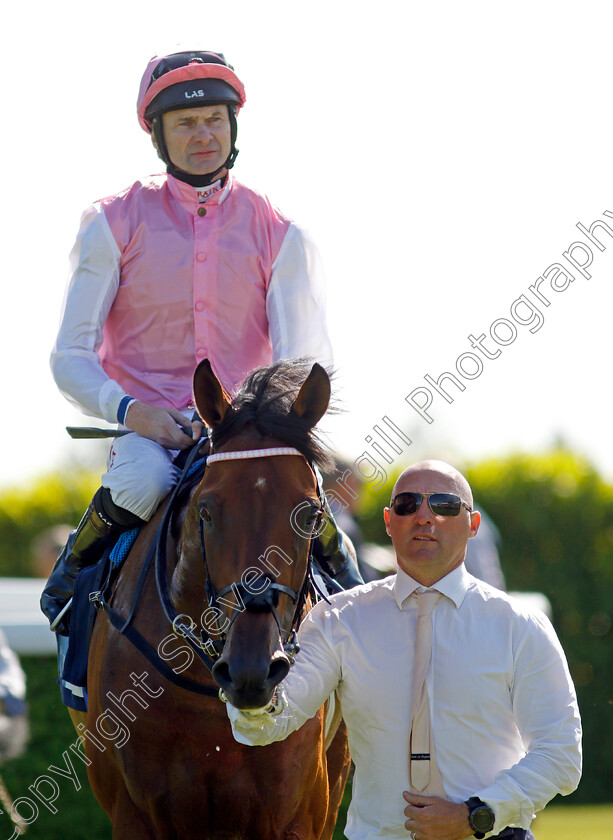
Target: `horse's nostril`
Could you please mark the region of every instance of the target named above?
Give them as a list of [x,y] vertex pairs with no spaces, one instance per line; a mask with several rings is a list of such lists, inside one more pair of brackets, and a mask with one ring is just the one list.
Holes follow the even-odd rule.
[[274,659],[270,666],[268,676],[273,685],[277,685],[286,677],[289,672],[290,668],[289,660],[285,657],[279,657]]
[[229,665],[223,661],[219,661],[212,667],[212,674],[215,681],[221,688],[229,688],[232,683]]

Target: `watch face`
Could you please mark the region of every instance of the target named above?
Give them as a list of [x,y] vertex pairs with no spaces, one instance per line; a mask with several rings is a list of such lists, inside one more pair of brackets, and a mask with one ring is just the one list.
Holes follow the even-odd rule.
[[470,821],[471,826],[475,831],[484,832],[490,831],[493,827],[495,820],[494,814],[490,808],[486,807],[478,807],[470,815]]

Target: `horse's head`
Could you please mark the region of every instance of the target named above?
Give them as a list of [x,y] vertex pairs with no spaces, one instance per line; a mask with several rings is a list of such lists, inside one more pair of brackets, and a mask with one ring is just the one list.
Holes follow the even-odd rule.
[[[209,456],[202,482],[192,496],[184,528],[178,579],[188,583],[186,564],[197,569],[200,576],[207,575],[207,605],[200,618],[207,635],[225,638],[223,649],[212,674],[228,699],[239,708],[262,707],[270,702],[275,686],[288,674],[295,631],[305,605],[309,544],[323,512],[313,462],[325,465],[326,453],[311,431],[327,409],[330,397],[330,378],[320,365],[305,366],[303,362],[282,362],[252,373],[232,403],[205,359],[194,375],[194,398],[200,415],[212,430],[213,454]],[[203,568],[201,544],[206,557]]]

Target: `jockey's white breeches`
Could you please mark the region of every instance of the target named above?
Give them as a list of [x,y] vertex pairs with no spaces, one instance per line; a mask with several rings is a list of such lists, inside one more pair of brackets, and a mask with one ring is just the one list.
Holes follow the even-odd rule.
[[114,439],[107,458],[107,472],[102,476],[101,483],[110,490],[112,499],[115,504],[147,521],[152,517],[160,503],[170,491],[178,479],[179,472],[172,462],[178,451],[165,449],[158,444],[134,433]]

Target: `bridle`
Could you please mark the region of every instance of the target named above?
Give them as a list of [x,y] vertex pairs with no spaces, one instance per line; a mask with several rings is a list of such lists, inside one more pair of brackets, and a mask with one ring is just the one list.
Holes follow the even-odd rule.
[[[206,574],[206,589],[209,607],[220,609],[219,602],[225,595],[232,594],[236,597],[239,607],[232,610],[227,627],[222,631],[218,629],[216,639],[209,639],[216,653],[220,655],[230,630],[238,615],[244,610],[251,612],[270,612],[276,622],[284,651],[292,664],[295,656],[300,649],[297,639],[297,631],[305,604],[309,586],[309,573],[305,574],[299,591],[276,582],[272,574],[264,573],[257,579],[267,583],[263,591],[253,592],[241,581],[236,581],[217,591],[212,581],[206,555],[204,521],[201,515],[199,519],[199,529],[201,552]],[[208,455],[206,463],[207,467],[216,462],[230,461],[287,455],[299,456],[305,460],[314,475],[318,495],[319,507],[311,533],[307,571],[311,568],[312,558],[312,536],[316,534],[324,512],[324,508],[317,474],[310,463],[297,448],[285,446],[267,448],[221,452]],[[283,628],[277,610],[280,594],[287,595],[295,606],[289,628]],[[183,634],[173,621],[173,628],[179,635]]]
[[[283,648],[291,663],[299,650],[296,634],[310,587],[321,598],[326,597],[314,578],[312,544],[324,511],[324,496],[320,478],[313,466],[300,451],[291,447],[284,447],[215,453],[200,453],[200,446],[195,446],[190,453],[167,506],[139,581],[130,616],[124,623],[102,598],[101,604],[107,612],[112,623],[133,642],[157,669],[173,682],[198,693],[212,694],[211,688],[174,674],[130,623],[151,561],[155,560],[156,580],[160,602],[175,634],[186,641],[210,672],[222,653],[228,633],[217,633],[214,639],[202,628],[198,634],[196,624],[191,617],[177,613],[171,598],[167,575],[167,558],[166,547],[176,499],[189,478],[197,472],[199,483],[203,480],[207,467],[217,461],[222,461],[281,455],[298,455],[304,459],[315,476],[319,508],[311,535],[306,573],[299,592],[276,582],[269,576],[270,582],[265,591],[259,595],[247,591],[243,584],[235,582],[217,592],[212,581],[207,562],[202,520],[199,525],[201,550],[206,576],[206,589],[209,603],[212,607],[231,590],[240,595],[244,608],[251,611],[271,611],[279,630]],[[283,628],[276,609],[280,593],[287,595],[294,602],[294,611],[289,628]],[[242,610],[236,609],[230,619],[230,626]],[[200,463],[195,464],[200,454]]]

